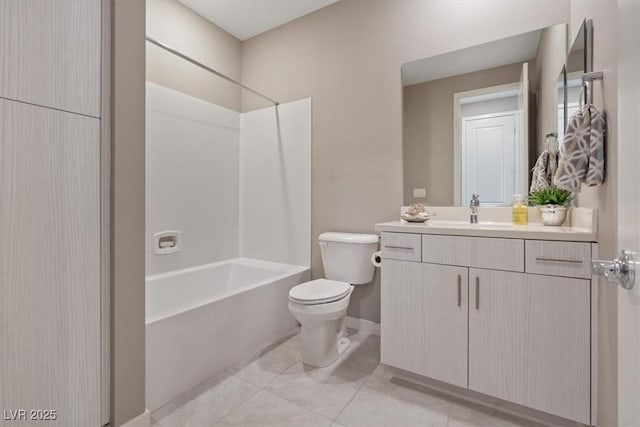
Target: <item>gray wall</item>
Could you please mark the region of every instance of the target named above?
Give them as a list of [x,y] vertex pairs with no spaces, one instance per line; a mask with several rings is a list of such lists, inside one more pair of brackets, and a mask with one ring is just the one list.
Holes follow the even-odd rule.
[[111,306],[111,425],[117,426],[145,412],[145,244],[144,240],[145,218],[145,7],[144,0],[115,0],[112,4],[112,105],[111,128],[112,133],[111,228],[111,277],[112,283]]
[[[427,203],[433,206],[454,206],[454,174],[453,99],[455,93],[510,83],[519,82],[523,64],[517,63],[404,87],[403,92],[403,123],[402,128],[404,188],[404,204],[419,203]],[[413,199],[413,188],[427,188],[427,198]]]
[[[158,40],[236,80],[240,79],[241,53],[242,42],[185,6],[176,0],[146,0],[147,7],[146,22],[146,34]],[[147,44],[146,56],[147,60],[146,78],[149,81],[236,111],[240,111],[240,88],[182,59],[151,44]]]
[[[474,1],[439,2],[403,0],[343,0],[328,7],[245,41],[242,50],[242,82],[284,102],[307,97],[313,98],[312,141],[312,241],[323,231],[373,232],[374,223],[396,219],[403,201],[402,152],[402,110],[401,67],[403,63],[529,31],[569,20],[569,0],[514,2]],[[374,321],[380,321],[380,284],[378,276],[372,285],[360,286],[354,292],[349,310],[350,315]],[[312,272],[315,278],[323,275],[319,247],[312,243]],[[252,103],[243,97],[243,108],[250,108]]]

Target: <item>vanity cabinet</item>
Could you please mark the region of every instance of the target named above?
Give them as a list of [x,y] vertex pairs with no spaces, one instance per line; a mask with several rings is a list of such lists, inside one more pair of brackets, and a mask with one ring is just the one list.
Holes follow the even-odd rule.
[[422,261],[412,261],[385,258],[385,244],[415,239],[418,233],[409,238],[399,233],[383,233],[381,346],[383,364],[585,424],[591,421],[591,291],[591,282],[584,269],[591,259],[591,242],[552,242],[535,240],[436,235],[422,234]]
[[590,281],[586,280],[471,268],[470,272],[469,349],[468,387],[472,390],[587,424],[589,423],[590,395]]
[[382,270],[382,280],[384,284],[381,297],[383,319],[381,323],[381,332],[382,346],[386,363],[418,374],[463,387],[467,386],[468,306],[468,268],[462,267],[450,266],[385,259]]

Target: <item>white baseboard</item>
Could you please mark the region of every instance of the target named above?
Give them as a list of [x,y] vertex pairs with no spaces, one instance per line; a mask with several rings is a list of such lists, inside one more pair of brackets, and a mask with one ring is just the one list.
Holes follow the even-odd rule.
[[380,324],[375,322],[363,319],[355,318],[356,317],[347,316],[346,324],[348,328],[352,328],[365,333],[377,335],[380,335]]
[[147,408],[143,413],[121,425],[121,427],[149,427],[151,422],[150,413]]

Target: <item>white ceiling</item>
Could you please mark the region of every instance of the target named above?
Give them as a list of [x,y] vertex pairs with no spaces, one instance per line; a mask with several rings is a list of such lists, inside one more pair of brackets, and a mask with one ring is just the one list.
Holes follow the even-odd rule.
[[243,41],[264,32],[334,3],[339,0],[178,0],[183,4],[239,39]]
[[530,60],[536,57],[541,31],[535,31],[483,44],[441,55],[431,57],[405,64],[402,68],[402,85],[406,86],[439,79],[500,66]]

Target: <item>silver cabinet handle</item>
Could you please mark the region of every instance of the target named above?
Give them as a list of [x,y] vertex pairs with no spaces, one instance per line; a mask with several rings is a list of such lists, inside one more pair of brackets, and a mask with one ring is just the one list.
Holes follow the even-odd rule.
[[397,249],[408,250],[412,250],[415,248],[411,247],[403,246],[398,246],[386,245],[383,247],[390,249]]
[[475,282],[476,286],[475,299],[475,308],[478,309],[479,309],[480,301],[479,292],[480,294],[480,278],[478,277],[476,277]]
[[556,262],[565,263],[583,263],[583,261],[582,260],[570,259],[552,258],[544,257],[536,257],[537,262],[538,261]]
[[459,275],[457,277],[457,306],[460,307],[461,307],[461,298],[462,300],[461,293],[461,287],[462,277],[463,276]]

